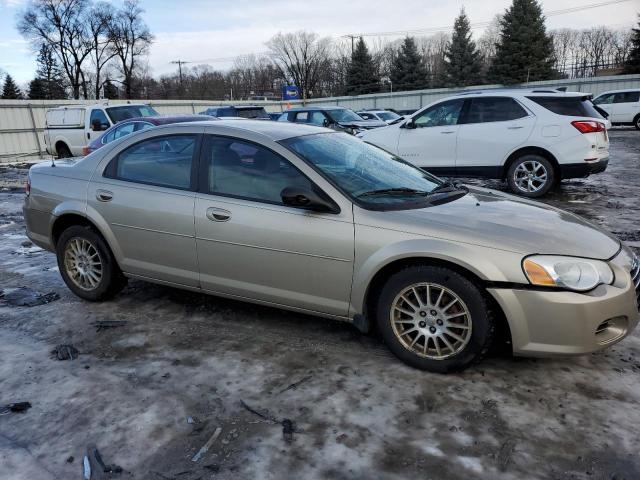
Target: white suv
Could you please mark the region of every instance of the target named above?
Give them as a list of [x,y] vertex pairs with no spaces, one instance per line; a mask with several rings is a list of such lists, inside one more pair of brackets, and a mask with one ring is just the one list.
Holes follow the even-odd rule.
[[594,99],[593,103],[602,109],[606,111],[612,124],[617,125],[634,125],[636,129],[640,130],[640,89],[628,89],[626,90],[617,90],[605,92]]
[[514,193],[530,197],[540,197],[561,179],[583,177],[604,171],[608,165],[609,143],[604,119],[593,106],[590,95],[574,92],[562,92],[555,90],[507,89],[466,92],[443,99],[426,106],[409,117],[389,126],[364,132],[358,135],[363,140],[379,146],[430,172],[447,176],[475,176],[505,179]]

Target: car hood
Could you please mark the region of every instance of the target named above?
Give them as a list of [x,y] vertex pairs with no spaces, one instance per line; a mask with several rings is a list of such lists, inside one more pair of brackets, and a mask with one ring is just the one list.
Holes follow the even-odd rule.
[[344,127],[348,127],[352,128],[355,127],[363,129],[367,129],[388,126],[385,122],[377,120],[364,120],[362,121],[358,121],[338,122],[340,126]]
[[620,250],[620,241],[612,235],[574,214],[543,204],[488,189],[470,188],[468,194],[456,200],[443,204],[426,208],[400,211],[374,212],[382,215],[378,217],[384,224],[379,226],[417,234],[452,240],[520,253],[525,255],[537,253],[586,257],[605,260],[612,257]]

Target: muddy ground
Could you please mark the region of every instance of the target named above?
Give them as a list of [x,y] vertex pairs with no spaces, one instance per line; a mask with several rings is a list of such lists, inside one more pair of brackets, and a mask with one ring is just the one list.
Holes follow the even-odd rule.
[[[24,413],[0,412],[0,479],[82,479],[82,456],[96,445],[105,463],[122,467],[122,473],[93,472],[93,478],[176,479],[442,479],[639,479],[640,471],[640,331],[605,352],[565,359],[521,359],[497,354],[463,373],[444,376],[415,371],[394,359],[376,337],[364,336],[346,324],[133,281],[115,300],[100,304],[83,303],[66,289],[58,273],[54,255],[30,245],[25,235],[21,207],[25,168],[0,167],[0,310],[0,405],[27,400],[33,406]],[[611,132],[611,165],[604,175],[567,182],[544,201],[578,213],[615,232],[640,251],[640,131],[620,129]],[[52,351],[58,344],[72,344],[79,352],[75,360],[58,361]],[[190,460],[219,428],[219,433],[198,462]],[[100,328],[103,321],[121,321],[120,327]],[[498,182],[475,182],[503,189]]]

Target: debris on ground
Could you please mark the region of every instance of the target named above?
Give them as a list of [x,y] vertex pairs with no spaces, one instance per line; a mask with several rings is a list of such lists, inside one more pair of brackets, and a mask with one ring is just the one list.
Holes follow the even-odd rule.
[[51,352],[51,356],[56,359],[60,361],[69,360],[74,360],[78,357],[79,353],[77,349],[73,345],[67,344],[62,344],[55,347]]
[[282,423],[267,413],[263,413],[251,407],[245,402],[241,399],[240,402],[242,407],[244,408],[255,415],[256,415],[266,420],[276,423]]
[[99,451],[96,447],[92,447],[92,452],[93,456],[101,470],[105,473],[112,473],[117,474],[122,473],[123,469],[119,466],[114,464],[105,465]]
[[46,304],[59,299],[61,297],[55,292],[42,293],[24,286],[17,288],[10,288],[0,291],[0,300],[4,303],[11,306],[19,306],[32,307]]
[[17,402],[11,403],[6,405],[0,409],[0,415],[4,415],[10,413],[23,413],[32,407],[31,402]]
[[99,332],[107,329],[120,327],[125,326],[127,322],[123,320],[100,320],[92,323],[92,326],[96,327],[96,331]]
[[312,375],[308,375],[300,380],[291,384],[285,388],[280,391],[279,394],[283,393],[286,391],[290,390],[294,390],[302,384],[308,381],[313,377]]
[[83,459],[83,476],[84,480],[91,480],[91,466],[89,458],[86,454]]
[[218,438],[222,431],[222,427],[217,427],[213,434],[201,449],[196,453],[192,459],[193,462],[198,462],[207,452],[211,447],[217,438]]
[[74,458],[73,456],[69,456],[66,460],[67,463],[73,463],[75,459]]
[[293,434],[295,430],[295,423],[289,419],[286,418],[282,420],[283,432],[283,437],[286,443],[291,443],[293,440]]

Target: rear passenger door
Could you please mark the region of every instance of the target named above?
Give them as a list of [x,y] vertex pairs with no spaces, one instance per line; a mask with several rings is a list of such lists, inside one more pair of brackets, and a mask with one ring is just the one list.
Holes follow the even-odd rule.
[[354,254],[354,233],[352,208],[343,208],[340,213],[313,212],[284,205],[280,193],[286,187],[314,188],[314,183],[305,174],[282,155],[260,144],[229,136],[205,135],[200,172],[201,183],[195,206],[195,222],[202,289],[212,292],[341,316],[347,316],[350,293]]
[[535,124],[535,117],[526,110],[521,104],[511,97],[477,97],[469,99],[462,117],[460,129],[458,135],[456,161],[456,175],[464,175],[497,176],[509,154],[525,142],[530,135]]
[[106,221],[115,241],[111,243],[120,266],[127,273],[171,283],[197,287],[199,282],[193,215],[196,185],[197,159],[200,142],[200,134],[175,134],[154,137],[134,143],[124,148],[111,159],[100,174],[96,173],[89,186],[87,206]]
[[634,118],[640,111],[639,105],[640,96],[640,92],[620,92],[614,94],[613,102],[611,105],[612,115],[610,120],[615,123],[629,123],[633,122]]

